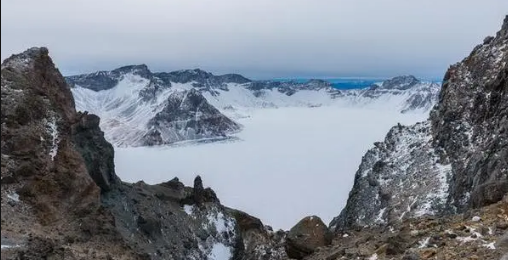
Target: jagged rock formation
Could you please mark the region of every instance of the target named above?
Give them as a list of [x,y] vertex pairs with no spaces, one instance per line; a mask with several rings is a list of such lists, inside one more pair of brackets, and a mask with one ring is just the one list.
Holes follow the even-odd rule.
[[403,76],[395,77],[391,79],[387,80],[382,83],[381,87],[387,89],[396,89],[403,90],[408,89],[420,83],[420,81],[415,77],[411,75],[406,75],[408,76]]
[[445,76],[438,106],[432,112],[430,118],[435,145],[441,149],[442,156],[451,163],[453,172],[450,184],[450,204],[454,206],[460,211],[465,208],[483,206],[500,200],[508,191],[508,20],[506,16],[502,28],[495,37],[476,47],[469,56],[461,62],[450,67]]
[[114,166],[114,150],[112,145],[104,139],[104,135],[99,126],[100,118],[96,115],[78,112],[77,115],[77,123],[72,126],[71,131],[75,147],[83,157],[89,174],[102,191],[110,191],[114,185],[120,182],[118,176],[116,176]]
[[445,76],[438,104],[432,111],[428,121],[407,127],[399,125],[391,129],[383,142],[377,143],[363,158],[346,206],[339,216],[332,221],[331,227],[336,230],[346,229],[351,227],[385,223],[392,224],[403,219],[427,214],[438,215],[463,211],[467,209],[483,206],[499,201],[508,191],[508,120],[508,81],[508,16],[501,29],[494,38],[489,38],[482,44],[476,47],[470,55],[461,62],[450,67]]
[[[97,156],[102,149],[93,146],[101,142],[105,142],[92,126],[79,129],[78,139],[85,136],[93,138],[79,143],[74,142],[73,129],[86,123],[90,116],[76,114],[73,98],[64,79],[54,65],[48,55],[48,50],[44,48],[32,48],[21,54],[14,55],[4,61],[1,66],[2,122],[1,163],[2,259],[42,259],[85,258],[106,259],[114,255],[120,258],[136,258],[137,254],[121,242],[110,215],[104,213],[100,203],[100,189],[88,174],[112,174],[100,162],[95,169],[87,163],[88,158],[84,159],[78,150],[86,150]],[[4,250],[4,240],[12,247],[8,250]]]
[[193,188],[185,187],[177,178],[171,181],[155,185],[148,185],[142,182],[131,184],[124,183],[115,189],[103,194],[102,202],[115,218],[116,227],[128,245],[139,252],[144,252],[149,259],[205,259],[209,258],[216,259],[222,258],[228,259],[234,256],[241,257],[238,248],[242,240],[237,231],[236,221],[219,202],[212,190],[203,189],[203,185],[197,185]]
[[[392,79],[380,86],[376,85],[366,89],[338,90],[325,80],[310,80],[306,82],[253,81],[237,74],[215,75],[198,69],[153,73],[144,65],[132,65],[113,70],[68,77],[67,81],[73,86],[72,90],[78,109],[97,114],[102,118],[101,127],[106,131],[106,138],[116,146],[142,146],[164,144],[187,140],[197,140],[205,138],[223,138],[231,135],[240,130],[240,126],[230,119],[248,117],[253,109],[288,107],[349,106],[385,108],[402,112],[427,113],[437,100],[440,85],[420,81],[412,76],[403,76]],[[185,98],[189,93],[207,108],[201,109],[191,102],[184,106],[180,106],[181,101],[189,101]],[[208,111],[204,117],[199,109]],[[167,113],[176,109],[178,112]]]
[[162,111],[158,112],[147,124],[149,130],[140,143],[152,145],[168,144],[184,140],[193,140],[197,139],[227,137],[226,135],[240,130],[240,125],[230,119],[219,112],[216,108],[209,104],[205,98],[195,89],[173,93],[168,98]]
[[288,259],[284,246],[286,237],[287,236],[286,232],[281,230],[274,232],[270,226],[265,226],[259,219],[239,210],[232,209],[228,209],[229,213],[235,218],[241,236],[243,241],[239,248],[244,260],[254,260],[258,259],[269,260],[279,260]]

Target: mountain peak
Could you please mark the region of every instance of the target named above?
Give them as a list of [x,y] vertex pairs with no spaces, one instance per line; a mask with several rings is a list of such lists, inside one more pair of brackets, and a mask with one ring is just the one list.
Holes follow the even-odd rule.
[[12,55],[8,58],[2,63],[2,69],[7,68],[11,68],[19,70],[24,70],[30,68],[34,66],[34,62],[40,58],[49,59],[48,53],[50,53],[46,47],[33,47],[21,53]]
[[214,75],[213,74],[207,71],[203,70],[199,68],[196,68],[192,69],[186,69],[174,71],[168,73],[175,74],[181,74],[198,75],[210,77]]
[[131,65],[123,66],[112,71],[113,74],[119,73],[120,74],[132,73],[132,74],[140,76],[144,78],[150,78],[151,74],[151,73],[146,64],[140,64],[138,65]]
[[421,82],[415,76],[411,75],[404,75],[402,76],[397,76],[383,82],[382,84],[382,88],[389,89],[399,89],[403,90],[408,89]]

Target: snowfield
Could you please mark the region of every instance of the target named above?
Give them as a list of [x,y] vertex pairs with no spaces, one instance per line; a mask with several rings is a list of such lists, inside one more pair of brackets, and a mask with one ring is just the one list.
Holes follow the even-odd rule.
[[151,184],[167,181],[176,176],[188,186],[192,186],[194,177],[199,174],[203,179],[204,185],[212,187],[224,205],[242,210],[261,219],[265,225],[270,225],[276,229],[289,229],[304,216],[318,214],[326,224],[338,214],[345,204],[357,169],[365,152],[373,146],[373,142],[383,140],[390,127],[398,123],[409,124],[424,120],[428,113],[401,113],[395,110],[363,107],[351,107],[323,106],[321,107],[290,107],[255,109],[249,112],[249,117],[241,117],[236,120],[244,126],[244,130],[236,135],[237,139],[218,142],[156,147],[138,147],[116,148],[115,161],[117,174],[125,181],[136,182],[141,180]]

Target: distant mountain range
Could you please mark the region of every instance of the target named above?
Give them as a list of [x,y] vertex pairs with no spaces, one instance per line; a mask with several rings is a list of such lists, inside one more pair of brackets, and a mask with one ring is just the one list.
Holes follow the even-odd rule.
[[101,127],[106,131],[106,138],[116,146],[144,146],[166,144],[187,140],[224,137],[241,130],[241,126],[233,120],[250,115],[249,111],[254,109],[288,107],[316,107],[320,106],[357,107],[370,107],[396,110],[402,113],[424,113],[429,111],[436,102],[440,87],[437,83],[423,82],[412,76],[401,76],[361,89],[340,90],[332,86],[329,81],[313,79],[304,82],[292,81],[255,81],[237,74],[216,75],[199,69],[152,73],[146,65],[129,65],[110,71],[105,71],[66,77],[76,101],[77,109],[97,114],[102,118]]

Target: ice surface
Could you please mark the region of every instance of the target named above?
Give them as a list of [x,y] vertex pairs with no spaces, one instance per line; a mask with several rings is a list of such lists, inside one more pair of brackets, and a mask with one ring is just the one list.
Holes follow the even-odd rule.
[[1,247],[2,251],[3,249],[7,249],[19,247],[21,246],[17,245],[6,245],[2,244]]
[[425,119],[426,114],[402,114],[397,111],[387,111],[378,109],[325,107],[311,107],[268,109],[258,109],[250,112],[250,117],[237,120],[244,125],[244,130],[236,135],[242,141],[230,142],[221,142],[173,147],[157,147],[115,148],[115,162],[117,174],[125,181],[135,182],[142,179],[148,183],[159,183],[177,176],[188,186],[192,186],[194,177],[199,174],[203,179],[204,184],[213,188],[224,205],[245,211],[259,218],[266,224],[271,225],[275,228],[289,229],[302,218],[309,215],[318,215],[326,223],[339,214],[346,201],[349,192],[353,184],[354,175],[365,152],[373,146],[373,142],[383,140],[388,130],[398,122],[408,124]]
[[194,208],[192,205],[184,205],[184,207],[183,207],[185,212],[189,215],[192,215],[193,211],[193,207]]
[[15,202],[19,202],[19,195],[15,192],[14,192],[10,194],[7,194],[7,198]]
[[49,153],[51,157],[52,160],[54,160],[54,158],[58,152],[59,138],[58,128],[56,123],[56,119],[54,118],[48,123],[49,131],[52,141],[52,145]]
[[419,244],[418,248],[424,248],[428,247],[430,239],[430,237],[428,237],[419,242]]
[[373,255],[369,257],[369,260],[377,260],[378,258],[378,257],[377,253],[374,253]]
[[483,246],[489,249],[495,250],[496,249],[495,244],[495,242],[491,242],[491,243],[484,244]]
[[231,250],[230,248],[221,243],[218,243],[214,244],[210,253],[208,256],[208,260],[228,260],[232,258]]

